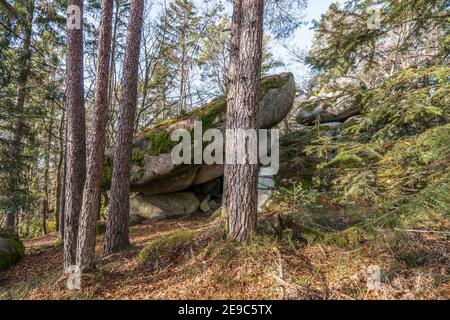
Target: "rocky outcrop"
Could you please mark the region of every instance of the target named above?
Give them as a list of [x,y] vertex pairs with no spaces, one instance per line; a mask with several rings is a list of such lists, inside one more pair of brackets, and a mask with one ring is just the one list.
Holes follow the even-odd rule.
[[331,80],[318,94],[311,97],[307,101],[297,100],[296,105],[299,110],[296,118],[298,122],[304,125],[312,125],[317,120],[322,123],[331,122],[342,122],[349,118],[358,114],[361,112],[361,93],[366,87],[362,82],[356,79],[348,77],[339,77]]
[[17,235],[12,232],[0,230],[0,271],[5,270],[15,264],[22,259],[25,253],[25,249],[23,244]]
[[[174,130],[182,128],[193,131],[195,121],[201,121],[203,131],[213,127],[224,131],[226,111],[226,97],[220,97],[206,105],[178,118],[165,121],[138,134],[133,145],[131,184],[131,190],[148,196],[182,191],[191,186],[202,184],[215,179],[223,175],[223,165],[174,165],[171,159],[170,151],[178,143],[171,141],[170,136]],[[295,96],[295,82],[292,74],[286,73],[261,79],[260,97],[261,97],[258,114],[259,128],[270,128],[275,126],[285,118],[292,108]],[[108,150],[106,154],[106,160],[102,177],[102,189],[109,189],[112,166],[112,161],[114,150]]]

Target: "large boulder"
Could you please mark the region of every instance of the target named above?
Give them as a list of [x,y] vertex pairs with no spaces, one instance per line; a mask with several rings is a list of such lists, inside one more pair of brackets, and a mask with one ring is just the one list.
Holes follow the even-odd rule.
[[[202,131],[212,128],[216,128],[224,132],[226,115],[226,97],[220,97],[207,104],[175,119],[171,119],[140,132],[134,140],[132,157],[131,188],[132,192],[138,192],[148,195],[154,195],[182,191],[191,186],[202,184],[215,179],[223,175],[223,165],[176,165],[172,162],[170,152],[177,143],[170,140],[170,135],[174,130],[181,129],[194,130],[194,121],[202,121]],[[262,78],[260,88],[260,101],[258,113],[259,128],[268,129],[274,127],[284,119],[292,108],[295,97],[295,84],[293,76],[290,72]],[[110,183],[114,150],[107,150],[106,159],[102,177],[102,188],[108,190]]]
[[331,80],[317,95],[310,97],[307,101],[297,100],[296,103],[298,109],[297,120],[299,123],[308,125],[312,124],[317,120],[323,123],[328,122],[341,122],[361,112],[361,92],[366,88],[363,82],[356,79],[348,77],[339,77]]
[[0,271],[5,270],[16,263],[21,260],[25,253],[25,249],[23,244],[17,235],[12,232],[0,230]]
[[131,198],[131,215],[133,216],[137,215],[147,220],[151,220],[168,218],[180,216],[189,215],[197,211],[200,206],[200,202],[193,193],[186,192],[182,193],[174,193],[149,196],[141,194],[136,195]]

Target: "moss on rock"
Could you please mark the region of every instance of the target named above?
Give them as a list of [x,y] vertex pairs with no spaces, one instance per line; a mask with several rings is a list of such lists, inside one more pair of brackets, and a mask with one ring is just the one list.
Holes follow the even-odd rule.
[[25,254],[25,248],[23,244],[18,235],[13,232],[2,230],[0,230],[0,271],[5,270],[15,264],[22,259]]
[[286,82],[294,75],[291,73],[285,73],[287,74],[275,75],[271,76],[261,79],[260,88],[260,98],[264,96],[270,89],[275,89],[280,88],[286,84]]
[[[171,140],[171,133],[178,127],[193,130],[193,125],[194,121],[201,121],[203,132],[212,128],[224,128],[227,105],[227,96],[221,96],[208,103],[187,113],[171,119],[165,120],[157,124],[150,128],[145,129],[138,134],[134,144],[131,163],[142,168],[145,164],[145,156],[156,156],[169,153],[179,142]],[[293,75],[289,73],[282,74],[271,76],[261,79],[260,88],[260,98],[262,98],[272,89],[280,88],[287,84],[289,80],[293,78]],[[106,157],[102,173],[101,182],[102,189],[106,189],[110,186],[113,166],[112,155]]]
[[172,148],[176,145],[176,142],[172,141],[169,132],[162,128],[158,128],[148,134],[147,138],[151,144],[150,150],[148,150],[148,154],[154,156],[170,152]]

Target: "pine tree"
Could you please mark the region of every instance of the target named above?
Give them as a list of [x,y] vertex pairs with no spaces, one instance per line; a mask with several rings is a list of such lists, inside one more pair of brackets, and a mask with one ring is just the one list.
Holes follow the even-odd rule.
[[133,132],[137,100],[137,90],[139,59],[141,37],[143,21],[144,0],[134,0],[131,5],[126,50],[123,69],[122,90],[120,101],[120,106],[118,124],[118,132],[116,142],[116,148],[114,156],[112,180],[111,181],[111,198],[108,213],[108,219],[105,242],[104,254],[107,255],[119,249],[129,243],[128,230],[128,225],[130,205],[130,191],[131,157]]
[[[232,25],[232,48],[230,74],[231,83],[228,95],[229,104],[227,110],[227,129],[257,129],[257,116],[259,85],[261,70],[263,27],[263,0],[243,0],[235,1]],[[257,199],[257,184],[258,164],[250,164],[250,157],[247,153],[246,164],[226,164],[225,179],[224,183],[226,187],[225,200],[228,232],[231,239],[242,242],[249,240],[256,227]],[[230,139],[227,135],[226,152],[231,152],[241,144],[247,142],[236,139]],[[251,147],[247,145],[245,150],[249,151]]]
[[77,253],[77,265],[83,270],[91,270],[95,268],[95,247],[96,225],[97,217],[100,210],[100,182],[103,164],[106,138],[106,128],[108,117],[108,94],[110,62],[112,20],[113,12],[113,3],[109,0],[102,0],[102,14],[100,27],[99,44],[100,42],[98,57],[94,108],[94,127],[91,135],[92,140],[88,158],[86,183],[84,188],[82,209],[81,211]]
[[28,1],[28,0],[20,3],[24,8],[26,14],[22,15],[11,6],[7,8],[15,14],[17,18],[23,22],[22,26],[22,45],[20,55],[18,60],[19,70],[19,75],[17,80],[16,99],[14,109],[15,116],[12,121],[11,138],[6,148],[6,162],[5,167],[8,167],[5,179],[6,210],[6,217],[4,221],[4,227],[10,229],[14,229],[16,224],[16,217],[23,204],[21,200],[22,189],[21,185],[24,168],[24,163],[21,156],[23,145],[24,125],[24,114],[26,113],[24,109],[27,91],[27,84],[30,73],[31,57],[31,46],[35,8],[34,0]]
[[199,39],[202,33],[201,26],[202,18],[197,12],[197,10],[193,2],[188,0],[176,0],[170,3],[158,26],[161,40],[164,44],[164,50],[168,55],[169,60],[173,67],[177,75],[177,83],[179,95],[179,113],[187,112],[188,98],[190,90],[191,70],[193,64],[198,50]]
[[[64,265],[66,268],[76,264],[76,250],[79,221],[86,170],[85,116],[84,99],[83,27],[81,22],[79,28],[69,28],[67,36],[66,89],[67,109],[67,131],[66,164],[65,201],[64,226]],[[76,17],[83,21],[83,0],[70,0],[68,5],[77,6],[80,10],[81,17]]]

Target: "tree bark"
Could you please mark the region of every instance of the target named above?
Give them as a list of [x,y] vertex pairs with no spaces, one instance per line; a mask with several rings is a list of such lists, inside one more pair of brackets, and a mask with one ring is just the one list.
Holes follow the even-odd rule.
[[99,50],[97,62],[97,66],[96,85],[94,99],[94,117],[91,148],[89,152],[87,168],[87,175],[83,195],[83,201],[80,220],[79,233],[77,252],[77,264],[81,270],[95,270],[95,250],[96,222],[99,215],[101,194],[100,183],[104,160],[106,137],[106,127],[108,119],[108,103],[109,69],[111,46],[112,21],[113,11],[113,2],[110,0],[102,0],[102,11],[99,40]]
[[[62,241],[64,239],[65,221],[65,201],[66,183],[67,161],[67,129],[64,132],[63,148],[62,152],[63,160],[61,174],[61,187],[60,191],[59,220],[59,236]],[[68,120],[64,120],[66,124]]]
[[[237,9],[242,12],[239,28],[239,59],[236,79],[236,83],[231,85],[229,95],[229,105],[227,111],[227,129],[257,129],[257,117],[259,86],[261,69],[263,22],[263,0],[242,0],[242,7]],[[226,208],[228,232],[231,239],[241,242],[249,240],[256,228],[257,200],[257,186],[258,164],[252,164],[248,160],[245,164],[227,164],[227,171],[225,176],[226,194]],[[227,139],[226,146],[226,152],[239,147],[240,144],[245,144],[247,140]]]
[[67,4],[76,6],[80,9],[81,17],[80,28],[68,28],[67,43],[66,82],[67,94],[67,156],[65,204],[64,231],[64,265],[66,268],[76,264],[76,252],[79,217],[82,204],[82,199],[86,170],[85,120],[84,98],[83,45],[83,0],[70,0]]
[[[35,7],[35,0],[27,1],[26,6],[27,11],[25,20],[27,23],[24,27],[25,29],[20,58],[19,59],[19,72],[16,103],[16,111],[18,115],[13,122],[12,131],[13,131],[11,148],[9,151],[10,155],[10,159],[17,159],[20,155],[22,151],[21,145],[22,139],[23,120],[22,115],[25,103],[27,88],[28,77],[30,72],[31,46],[32,31]],[[6,218],[4,222],[4,228],[9,229],[14,229],[17,212],[9,210],[6,213]],[[8,181],[9,188],[14,192],[16,189],[17,177],[21,174],[18,172],[11,172]]]
[[61,205],[62,183],[62,178],[64,162],[64,147],[65,143],[64,134],[64,130],[65,108],[62,113],[59,125],[58,133],[59,145],[59,153],[58,162],[56,170],[55,194],[54,215],[56,227],[56,231],[59,232],[60,230],[60,223]]
[[42,200],[42,231],[43,235],[46,235],[47,233],[47,226],[46,224],[48,211],[49,209],[48,202],[47,198],[44,197]]
[[[115,66],[117,46],[117,38],[120,19],[120,12],[122,4],[121,0],[115,0],[114,19],[114,24],[112,34],[111,46],[109,78],[110,78],[109,84],[108,97],[109,111],[111,115],[113,111],[115,97],[114,95],[116,83],[116,66]],[[113,142],[114,138],[114,127],[112,117],[109,120],[109,127],[110,125],[109,133],[107,129],[107,135],[106,148],[110,148]]]
[[104,254],[107,255],[121,248],[129,243],[128,230],[128,225],[130,205],[130,186],[132,142],[137,100],[137,86],[140,46],[143,22],[144,0],[132,0],[126,47],[123,70],[122,89],[119,106],[118,129],[111,184],[111,200],[108,213],[108,219],[105,242]]
[[46,235],[47,233],[47,229],[46,222],[47,216],[49,209],[49,178],[50,164],[51,148],[53,135],[54,117],[54,112],[55,106],[53,102],[51,107],[49,123],[47,129],[47,141],[45,157],[44,181],[44,197],[42,203],[42,212],[43,234]]
[[[233,8],[233,12],[231,24],[231,33],[230,54],[230,58],[229,69],[228,69],[226,86],[228,90],[227,95],[227,110],[232,110],[235,108],[233,105],[235,101],[235,96],[237,80],[237,76],[239,64],[239,53],[240,29],[242,10],[242,0],[234,0]],[[226,207],[227,193],[228,188],[227,187],[228,182],[226,178],[224,178],[223,195],[223,207],[227,208]],[[231,172],[228,171],[232,168],[226,165],[224,167],[224,177],[227,177]],[[227,115],[226,128],[230,130],[232,122],[228,120],[228,113]]]

